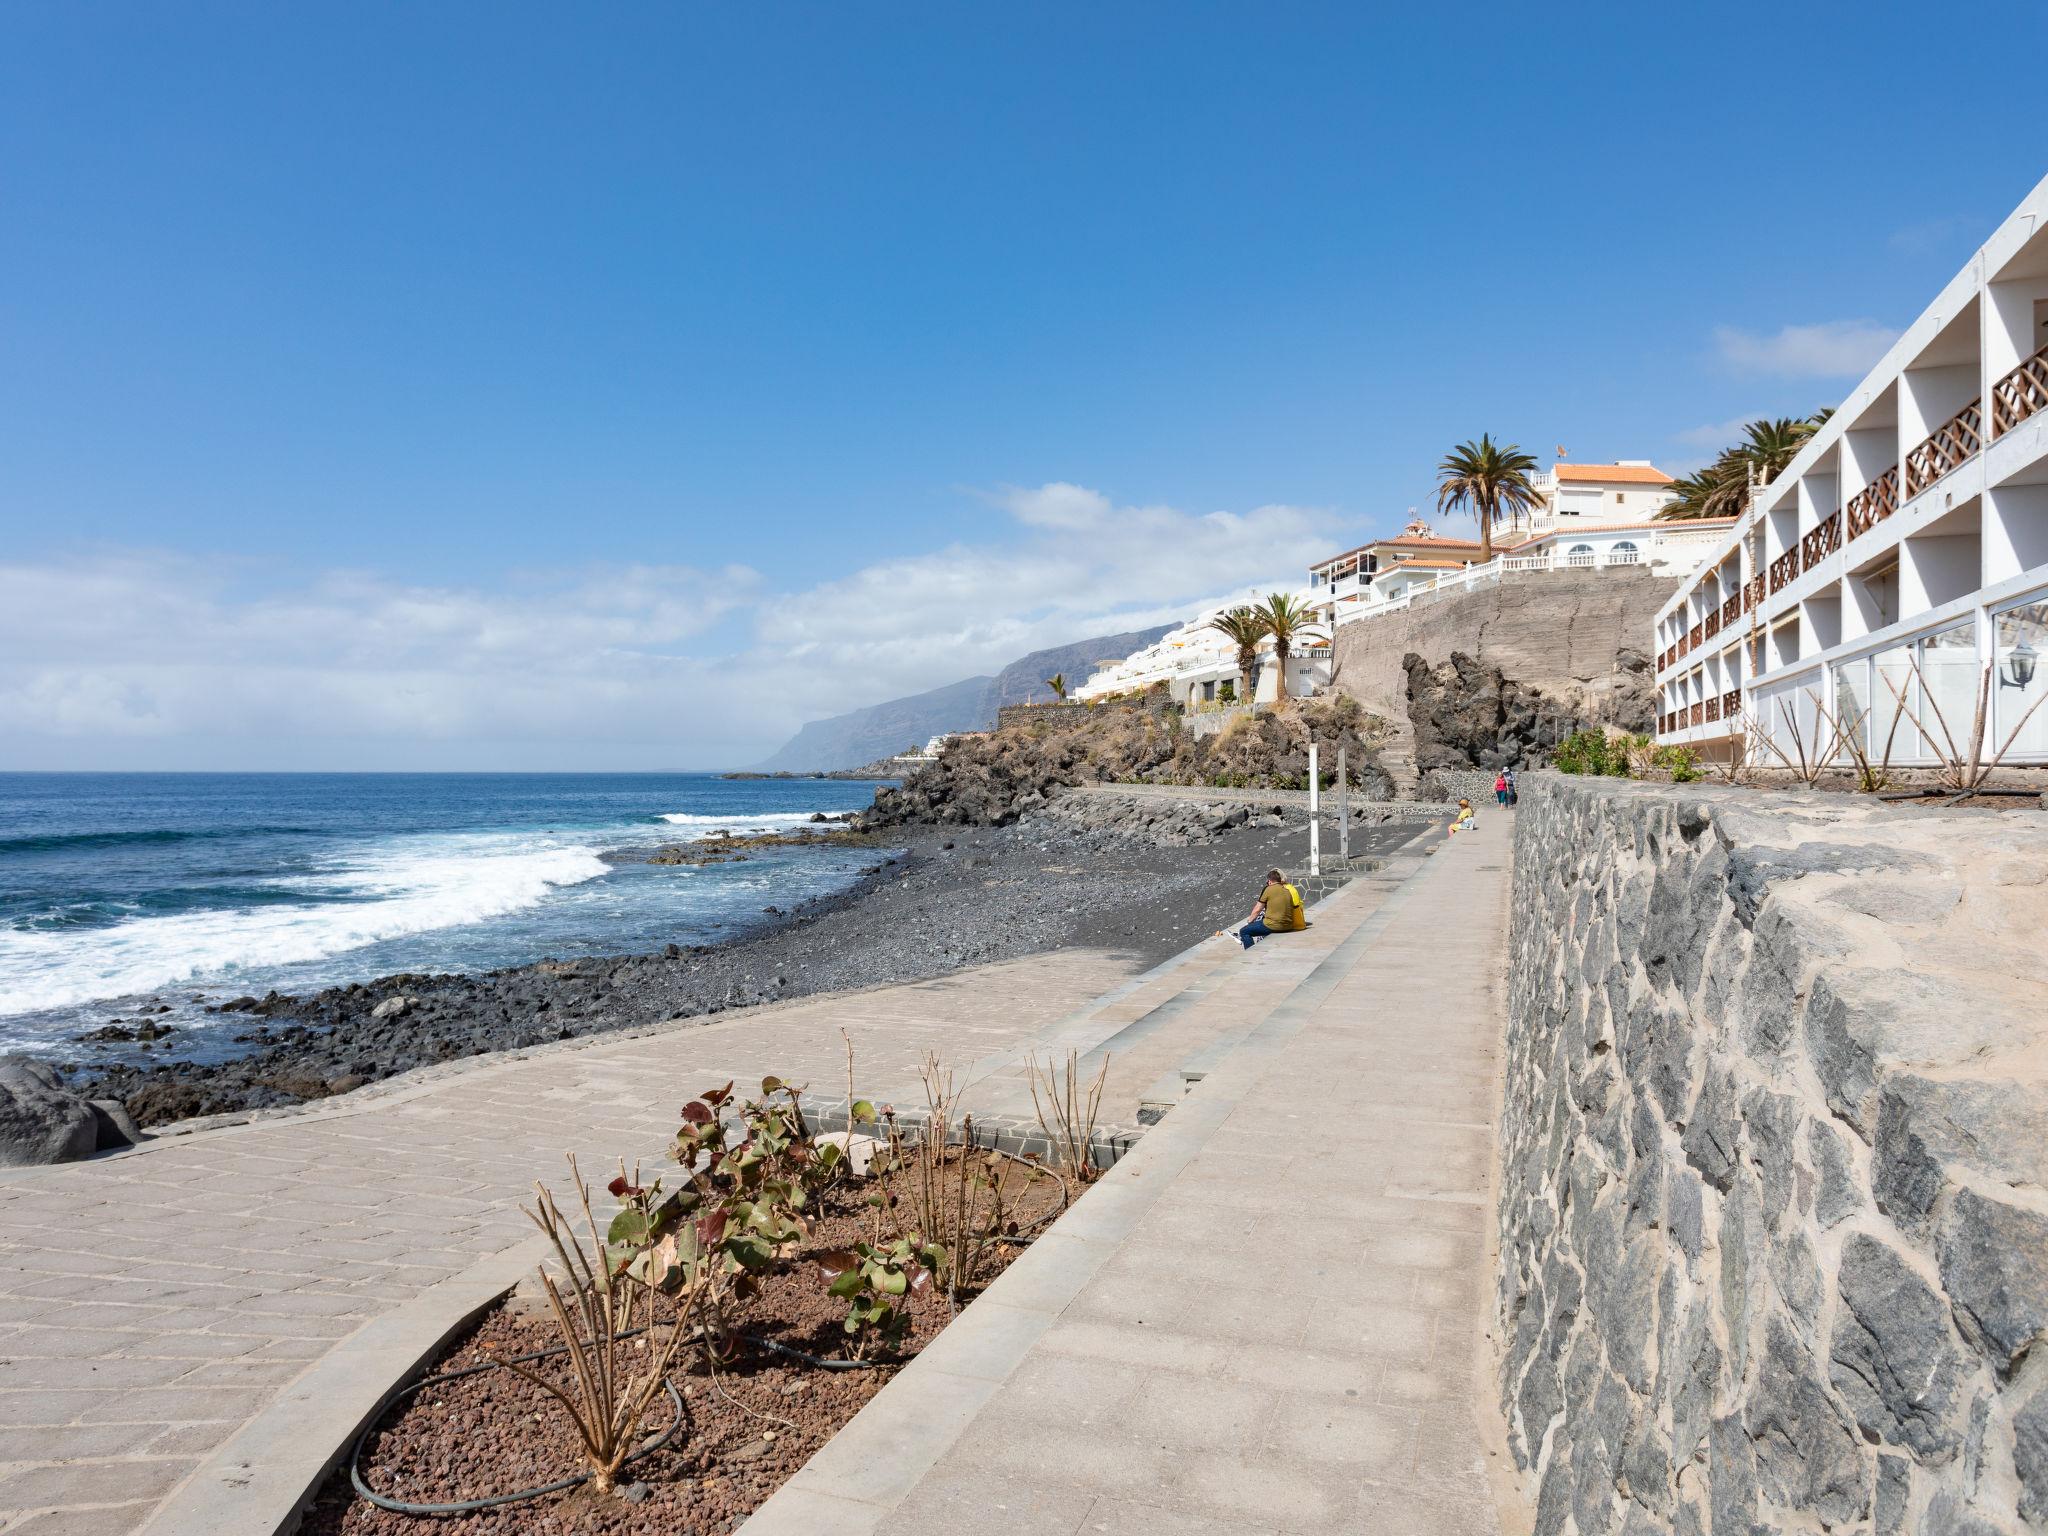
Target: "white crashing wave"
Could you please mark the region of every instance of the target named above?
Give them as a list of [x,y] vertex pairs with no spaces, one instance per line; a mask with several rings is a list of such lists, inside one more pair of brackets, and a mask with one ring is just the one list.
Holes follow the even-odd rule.
[[35,932],[0,931],[0,1016],[60,1008],[185,984],[232,985],[238,974],[327,957],[393,938],[487,920],[539,903],[555,891],[603,876],[609,869],[592,848],[534,845],[530,838],[482,835],[408,840],[337,858],[322,872],[275,882],[280,891],[299,891],[324,900],[136,918],[103,929]]
[[[679,827],[701,829],[697,835],[701,837],[719,831],[742,833],[769,832],[811,822],[814,811],[751,813],[720,816],[694,813],[665,813],[658,816],[661,821]],[[820,823],[820,830],[836,829],[844,825],[839,823]]]

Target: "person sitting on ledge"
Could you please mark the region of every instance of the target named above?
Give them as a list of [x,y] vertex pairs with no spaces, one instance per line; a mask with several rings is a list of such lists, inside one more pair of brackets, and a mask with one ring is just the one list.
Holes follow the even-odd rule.
[[1238,931],[1243,948],[1249,950],[1258,938],[1277,932],[1294,931],[1306,926],[1301,920],[1300,905],[1292,889],[1285,881],[1280,870],[1270,870],[1261,893],[1251,911],[1250,918]]
[[1454,835],[1462,831],[1469,831],[1476,827],[1476,818],[1469,799],[1461,798],[1458,802],[1459,811],[1447,827],[1447,835]]

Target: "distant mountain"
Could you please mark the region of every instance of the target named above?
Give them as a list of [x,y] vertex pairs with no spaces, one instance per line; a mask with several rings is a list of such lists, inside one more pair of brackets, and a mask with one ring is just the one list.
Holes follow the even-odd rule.
[[1050,700],[1054,696],[1043,680],[1062,673],[1071,687],[1090,677],[1101,662],[1121,660],[1157,640],[1177,625],[1167,624],[1148,629],[1104,636],[1034,652],[1005,667],[991,683],[982,726],[993,725],[997,709],[1006,705]]
[[949,731],[978,728],[994,678],[980,675],[935,689],[805,724],[792,739],[768,759],[750,766],[754,772],[827,770],[862,766],[911,748],[921,750],[931,736]]
[[1112,635],[1034,652],[1007,666],[994,677],[980,676],[807,724],[770,758],[751,766],[751,771],[794,772],[858,767],[924,744],[935,734],[991,727],[1000,706],[1052,698],[1043,680],[1062,672],[1071,684],[1084,680],[1102,660],[1121,659],[1153,642],[1174,626],[1162,625],[1155,628]]

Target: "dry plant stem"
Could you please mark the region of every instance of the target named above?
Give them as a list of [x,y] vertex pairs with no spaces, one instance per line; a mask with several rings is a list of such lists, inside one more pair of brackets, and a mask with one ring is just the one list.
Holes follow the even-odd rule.
[[[591,1208],[589,1190],[572,1155],[569,1161],[589,1236],[589,1254],[545,1186],[537,1184],[537,1205],[526,1213],[552,1244],[573,1300],[573,1312],[554,1276],[543,1265],[538,1274],[576,1381],[573,1395],[525,1365],[506,1360],[505,1368],[555,1398],[568,1413],[583,1444],[593,1486],[599,1493],[610,1492],[618,1469],[632,1449],[640,1425],[686,1335],[684,1299],[678,1299],[675,1318],[666,1336],[655,1340],[653,1295],[647,1288],[610,1269],[602,1237]],[[641,1374],[620,1358],[620,1348],[637,1325],[648,1329],[650,1362]]]
[[1041,1068],[1035,1056],[1027,1059],[1029,1083],[1038,1122],[1053,1150],[1055,1163],[1079,1182],[1087,1182],[1095,1176],[1092,1153],[1094,1133],[1110,1060],[1106,1054],[1092,1084],[1084,1094],[1080,1084],[1077,1052],[1069,1050],[1063,1072],[1049,1059],[1042,1069],[1044,1095],[1041,1099]]
[[1898,704],[1900,715],[1909,715],[1918,734],[1938,764],[1937,772],[1943,786],[1958,795],[1968,795],[1980,789],[2006,757],[2023,729],[2043,703],[2048,701],[2046,692],[2025,710],[1988,761],[1984,757],[1993,666],[1987,663],[1980,673],[1972,729],[1965,748],[1958,747],[1941,711],[1926,684],[1917,657],[1907,658],[1919,693],[1933,713],[1941,738],[1938,742],[1915,710],[1908,705],[1903,689],[1888,675],[1884,679]]

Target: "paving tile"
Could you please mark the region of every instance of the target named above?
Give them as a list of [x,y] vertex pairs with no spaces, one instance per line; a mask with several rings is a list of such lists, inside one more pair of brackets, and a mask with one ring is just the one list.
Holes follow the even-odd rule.
[[89,1503],[108,1504],[160,1497],[188,1477],[196,1463],[180,1458],[132,1458],[119,1460],[76,1461],[60,1466],[30,1467],[13,1472],[0,1483],[0,1509],[36,1510],[54,1506]]
[[1098,1499],[1081,1523],[1077,1536],[1272,1536],[1273,1528],[1236,1519],[1228,1519],[1118,1499]]
[[891,1512],[889,1528],[902,1532],[955,1531],[976,1536],[1073,1536],[1098,1501],[1094,1494],[1045,1477],[999,1478],[965,1470],[926,1478]]

